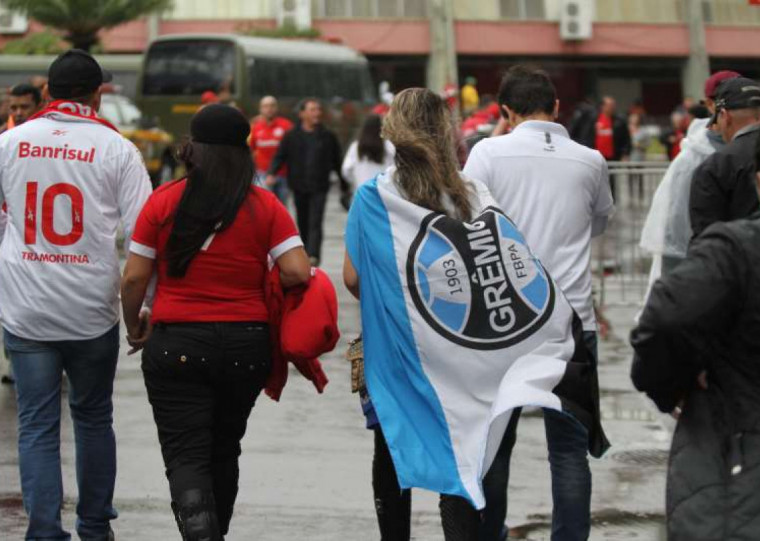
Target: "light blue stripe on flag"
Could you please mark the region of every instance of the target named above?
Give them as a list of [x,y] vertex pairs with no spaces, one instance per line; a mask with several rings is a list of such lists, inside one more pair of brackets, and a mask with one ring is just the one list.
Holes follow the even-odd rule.
[[[364,341],[365,373],[368,389],[391,453],[400,484],[403,488],[422,487],[442,493],[470,498],[460,478],[449,431],[439,398],[422,369],[408,313],[395,255],[392,232],[387,210],[378,191],[377,180],[372,180],[359,189],[352,204],[346,231],[346,243],[349,255],[360,275],[362,325]],[[361,268],[372,267],[372,272],[361,273]]]

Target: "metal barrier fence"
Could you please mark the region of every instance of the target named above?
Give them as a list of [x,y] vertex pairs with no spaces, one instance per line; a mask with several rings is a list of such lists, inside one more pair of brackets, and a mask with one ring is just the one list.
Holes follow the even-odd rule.
[[615,213],[611,218],[605,233],[592,242],[592,271],[597,307],[603,309],[608,306],[624,305],[628,306],[642,304],[646,292],[652,257],[639,248],[641,232],[655,192],[669,164],[668,162],[609,162],[609,173],[616,209]]

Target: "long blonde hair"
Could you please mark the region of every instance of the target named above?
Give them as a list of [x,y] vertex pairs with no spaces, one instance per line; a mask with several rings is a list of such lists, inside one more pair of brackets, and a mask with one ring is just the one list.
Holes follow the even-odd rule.
[[472,213],[470,200],[471,188],[458,174],[458,163],[455,155],[452,123],[448,107],[442,98],[428,89],[420,88],[409,88],[396,95],[383,124],[382,136],[395,145],[395,159],[398,182],[409,201],[417,205],[439,213],[449,214],[443,203],[443,196],[448,195],[460,220],[470,220]]

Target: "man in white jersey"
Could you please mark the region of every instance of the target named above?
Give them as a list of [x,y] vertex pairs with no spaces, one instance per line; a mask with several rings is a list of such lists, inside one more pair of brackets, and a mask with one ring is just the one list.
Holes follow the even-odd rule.
[[[510,135],[483,140],[474,147],[464,169],[465,174],[486,184],[497,202],[523,233],[528,243],[560,287],[580,319],[588,352],[596,367],[597,351],[596,326],[592,302],[590,263],[591,237],[602,233],[614,208],[605,160],[600,153],[572,141],[564,127],[554,122],[557,116],[559,104],[554,86],[545,72],[516,65],[508,71],[501,83],[499,94],[499,106],[514,128]],[[587,540],[590,529],[591,475],[587,460],[588,434],[580,423],[559,413],[546,410],[544,414],[552,477],[553,510],[552,541]],[[517,421],[511,423],[494,464],[485,479],[486,505],[483,539],[498,540],[506,514],[506,493],[511,449],[514,444]],[[598,381],[593,373],[595,396],[586,398],[593,400],[598,411]]]
[[117,514],[112,505],[116,468],[115,436],[112,427],[112,392],[119,347],[118,293],[120,274],[116,244],[117,228],[121,220],[128,240],[137,217],[151,190],[149,178],[138,149],[96,114],[100,104],[100,86],[108,76],[85,51],[72,50],[60,56],[50,65],[48,86],[42,92],[51,103],[24,124],[0,136],[0,204],[7,204],[8,221],[0,252],[0,315],[16,378],[19,425],[19,463],[24,506],[30,520],[25,539],[71,539],[61,524],[62,486],[60,456],[60,405],[62,372],[66,372],[69,382],[69,401],[76,439],[76,470],[79,493],[76,530],[81,539],[105,540],[114,538],[109,523]]

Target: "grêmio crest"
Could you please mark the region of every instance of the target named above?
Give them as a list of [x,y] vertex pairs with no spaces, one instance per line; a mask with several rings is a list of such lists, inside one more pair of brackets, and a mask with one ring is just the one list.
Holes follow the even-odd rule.
[[410,249],[407,261],[407,282],[414,304],[426,322],[437,332],[452,342],[470,348],[485,350],[500,349],[519,343],[540,329],[552,313],[555,300],[554,287],[545,270],[529,250],[522,235],[511,221],[499,209],[489,208],[472,221],[464,223],[433,212],[423,220],[420,230]]

